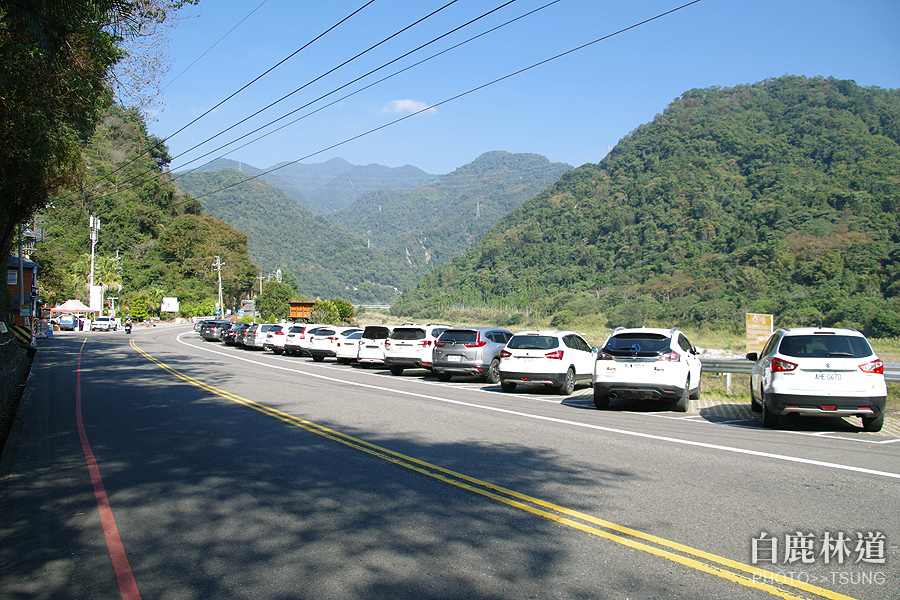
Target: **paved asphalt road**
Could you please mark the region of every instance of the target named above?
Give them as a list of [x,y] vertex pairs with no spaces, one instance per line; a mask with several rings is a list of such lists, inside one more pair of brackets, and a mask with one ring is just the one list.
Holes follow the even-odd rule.
[[650,406],[619,406],[610,411],[594,411],[588,387],[565,399],[542,390],[508,394],[472,380],[443,383],[412,370],[402,375],[238,349],[204,341],[186,326],[119,332],[67,332],[42,342],[16,426],[0,465],[0,599],[437,599],[900,598],[900,439],[818,421],[793,429],[764,430],[753,416],[722,415],[705,406],[685,415]]

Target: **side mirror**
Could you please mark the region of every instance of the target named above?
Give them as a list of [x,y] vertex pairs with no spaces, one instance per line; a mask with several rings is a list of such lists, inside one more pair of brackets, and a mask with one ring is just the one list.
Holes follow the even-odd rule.
[[746,359],[750,361],[756,362],[758,359],[758,353],[754,352],[751,352],[746,354]]

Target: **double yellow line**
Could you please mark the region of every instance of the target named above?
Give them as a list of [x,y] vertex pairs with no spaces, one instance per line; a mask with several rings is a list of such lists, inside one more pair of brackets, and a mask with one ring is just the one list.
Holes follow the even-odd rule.
[[[294,426],[399,466],[512,507],[584,532],[727,580],[746,587],[756,589],[787,600],[804,600],[811,596],[796,595],[793,590],[803,591],[818,597],[833,600],[854,600],[852,597],[739,562],[617,524],[450,470],[373,444],[217,388],[180,372],[152,356],[137,346],[134,340],[130,340],[130,345],[143,356],[177,378],[224,398]],[[776,582],[792,590],[785,590],[770,582]]]

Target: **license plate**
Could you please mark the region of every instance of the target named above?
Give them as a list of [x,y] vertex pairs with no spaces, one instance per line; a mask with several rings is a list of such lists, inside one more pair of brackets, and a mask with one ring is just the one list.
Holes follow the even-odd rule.
[[816,380],[829,381],[839,381],[843,378],[841,373],[817,373],[813,376]]
[[447,358],[448,362],[460,362],[462,358],[458,355],[448,355]]

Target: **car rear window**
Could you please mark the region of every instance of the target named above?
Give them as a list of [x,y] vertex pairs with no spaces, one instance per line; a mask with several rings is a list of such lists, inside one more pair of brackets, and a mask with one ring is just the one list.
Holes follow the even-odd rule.
[[392,331],[389,339],[400,340],[418,340],[425,339],[426,335],[425,330],[418,328],[397,328]]
[[810,335],[801,335],[785,336],[780,343],[779,352],[787,356],[801,358],[822,358],[831,357],[864,358],[874,354],[866,339],[857,336],[812,334]]
[[439,341],[446,343],[454,342],[457,343],[474,343],[478,341],[478,331],[470,330],[448,329],[440,335]]
[[605,353],[616,356],[655,356],[669,351],[671,338],[667,336],[644,333],[627,333],[615,336],[609,339],[603,349]]
[[315,332],[316,337],[317,336],[331,336],[335,335],[335,331],[333,329],[323,328],[318,328]]
[[560,345],[558,338],[554,336],[530,335],[514,335],[507,344],[507,349],[517,349],[521,350],[532,349],[543,350],[556,348]]
[[363,332],[362,337],[368,339],[387,339],[390,333],[390,329],[386,327],[380,326],[367,326]]

